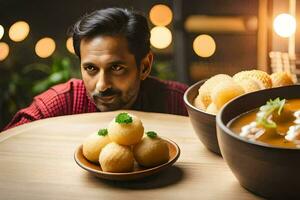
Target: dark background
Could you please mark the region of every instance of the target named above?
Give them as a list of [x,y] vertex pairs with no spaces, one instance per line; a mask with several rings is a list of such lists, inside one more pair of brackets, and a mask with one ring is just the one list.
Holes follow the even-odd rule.
[[[163,79],[170,79],[180,81],[189,85],[197,81],[219,73],[226,73],[231,75],[241,70],[258,68],[257,52],[259,47],[257,29],[253,29],[242,32],[188,32],[183,25],[190,15],[223,16],[239,16],[246,19],[253,17],[259,19],[258,15],[260,0],[203,0],[199,1],[189,0],[158,1],[116,0],[55,0],[47,1],[29,0],[25,1],[15,0],[0,1],[0,23],[5,29],[4,36],[0,41],[6,42],[10,48],[9,56],[4,61],[0,61],[0,90],[2,94],[0,98],[0,129],[9,122],[13,114],[22,107],[26,107],[32,100],[33,96],[43,91],[52,85],[65,81],[72,77],[80,78],[79,69],[79,62],[76,56],[67,51],[65,45],[68,28],[84,14],[101,8],[112,7],[118,7],[131,8],[142,11],[148,18],[151,7],[157,4],[164,4],[169,6],[173,12],[173,21],[167,27],[172,31],[173,39],[171,45],[163,50],[152,49],[155,55],[155,60],[152,74]],[[192,45],[194,38],[201,34],[208,34],[214,38],[218,49],[210,58],[200,58],[193,52]],[[30,26],[30,33],[24,41],[17,43],[10,40],[7,33],[10,26],[18,20],[25,20]],[[53,38],[56,43],[56,50],[50,58],[39,58],[34,51],[35,43],[40,39],[47,36]],[[268,4],[270,12],[268,16],[272,17],[274,5],[281,1],[277,0]],[[279,44],[286,44],[284,40],[277,44],[278,48],[282,48]],[[277,9],[285,9],[285,5],[280,5]],[[150,29],[154,25],[149,21]],[[55,72],[59,79],[54,77]]]

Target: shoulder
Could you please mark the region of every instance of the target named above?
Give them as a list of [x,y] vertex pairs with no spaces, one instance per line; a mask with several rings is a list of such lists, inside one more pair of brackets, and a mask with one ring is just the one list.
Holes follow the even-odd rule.
[[70,80],[64,83],[59,84],[51,87],[51,88],[35,97],[35,98],[40,99],[50,99],[55,98],[59,96],[67,95],[69,93],[83,90],[84,92],[85,88],[82,80],[76,79],[70,79]]
[[34,100],[36,104],[39,108],[47,117],[50,116],[55,116],[65,114],[70,114],[69,108],[72,104],[74,98],[83,97],[84,97],[86,93],[84,85],[82,80],[74,79],[72,79],[68,81],[68,82],[56,85],[52,87],[46,91],[38,95],[34,98]]
[[51,92],[51,90],[57,94],[62,94],[67,93],[71,91],[76,91],[85,90],[84,84],[82,80],[78,79],[70,79],[68,82],[60,84],[54,86],[49,89]]
[[184,92],[187,90],[188,86],[182,83],[176,82],[177,81],[163,80],[153,77],[149,77],[142,83],[141,92],[144,97],[144,103],[149,111],[156,112],[160,112],[172,114],[183,115],[187,116],[187,112],[185,108],[183,100]]
[[[52,87],[46,91],[36,96],[30,106],[29,106],[18,111],[12,120],[5,128],[6,129],[36,120],[51,117],[64,115],[69,114],[73,114],[73,108],[72,110],[73,101],[71,100],[75,99],[81,102],[85,102],[82,100],[85,96],[86,91],[82,80],[74,79],[68,80],[68,82],[56,85]],[[96,109],[92,106],[89,107],[93,111]]]

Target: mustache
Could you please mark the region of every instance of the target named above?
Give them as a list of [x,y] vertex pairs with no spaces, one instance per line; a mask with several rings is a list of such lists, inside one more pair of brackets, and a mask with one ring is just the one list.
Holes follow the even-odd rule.
[[110,88],[102,92],[96,92],[92,94],[92,96],[94,99],[97,98],[105,97],[115,95],[120,93],[120,91],[116,89]]

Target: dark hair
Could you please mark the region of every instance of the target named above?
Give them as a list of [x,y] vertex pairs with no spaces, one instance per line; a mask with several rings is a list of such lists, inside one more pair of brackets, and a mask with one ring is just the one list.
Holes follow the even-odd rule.
[[107,8],[98,10],[84,16],[78,21],[74,25],[71,30],[71,32],[73,39],[73,44],[76,55],[80,58],[80,43],[82,39],[87,38],[91,38],[95,36],[101,35],[118,36],[123,36],[127,39],[129,51],[134,55],[138,67],[141,61],[147,54],[150,50],[150,34],[148,25],[147,20],[143,15],[135,11],[130,11],[126,9],[120,8]]

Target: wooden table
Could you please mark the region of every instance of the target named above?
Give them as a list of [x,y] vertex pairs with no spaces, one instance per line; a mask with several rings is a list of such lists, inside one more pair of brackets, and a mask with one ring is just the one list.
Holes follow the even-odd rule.
[[236,179],[221,157],[207,150],[196,136],[187,117],[163,114],[128,111],[140,117],[146,130],[153,130],[158,132],[161,136],[169,138],[176,142],[181,149],[181,155],[175,165],[156,175],[140,180],[128,182],[122,182],[102,180],[91,175],[76,164],[73,158],[74,151],[83,141],[89,135],[100,128],[106,127],[118,112],[94,113],[59,117],[42,120],[20,126],[0,133],[0,199],[31,199],[62,199],[79,200],[92,199],[103,200],[152,199],[227,199],[260,199],[241,187]]

